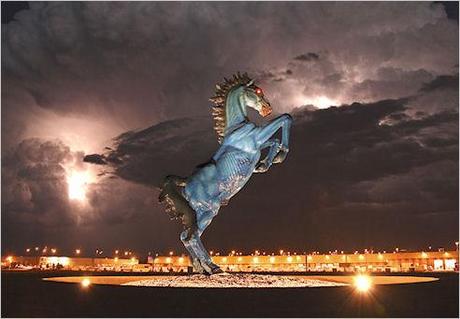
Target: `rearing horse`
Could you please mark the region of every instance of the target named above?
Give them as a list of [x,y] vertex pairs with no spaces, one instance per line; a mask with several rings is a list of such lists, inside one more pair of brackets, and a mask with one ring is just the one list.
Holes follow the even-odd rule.
[[[166,177],[159,198],[160,202],[166,201],[166,210],[172,218],[181,220],[184,226],[184,230],[179,237],[189,253],[194,270],[208,275],[222,272],[219,266],[213,263],[200,238],[206,228],[217,214],[221,206],[226,205],[230,199],[245,185],[253,173],[259,173],[266,172],[273,163],[280,163],[284,161],[289,150],[289,133],[293,118],[288,114],[281,115],[264,126],[258,126],[248,120],[246,107],[254,108],[263,118],[271,113],[272,109],[261,88],[256,86],[246,73],[242,75],[238,73],[229,80],[225,79],[224,83],[216,85],[216,95],[210,99],[214,104],[213,114],[220,147],[208,163],[198,166],[191,176],[185,178],[172,175]],[[280,128],[282,129],[281,141],[273,137]],[[267,156],[260,161],[261,151],[268,147]]]

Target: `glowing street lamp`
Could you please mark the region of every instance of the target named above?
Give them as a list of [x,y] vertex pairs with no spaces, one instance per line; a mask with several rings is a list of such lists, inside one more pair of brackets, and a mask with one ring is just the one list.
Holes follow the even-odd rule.
[[27,247],[26,252],[29,253],[31,249],[29,247],[28,249]]
[[359,275],[354,278],[354,284],[358,292],[364,293],[368,292],[371,288],[372,284],[372,281],[369,276],[365,275]]
[[80,249],[76,249],[75,252],[75,254],[79,255],[81,252],[81,250]]
[[52,254],[55,254],[57,250],[54,248],[52,249],[51,250]]
[[84,288],[88,288],[90,286],[91,282],[89,278],[84,278],[81,282],[81,286]]

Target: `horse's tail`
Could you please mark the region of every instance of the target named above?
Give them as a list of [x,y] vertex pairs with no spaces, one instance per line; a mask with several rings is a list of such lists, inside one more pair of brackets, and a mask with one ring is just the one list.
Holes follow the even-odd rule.
[[159,197],[159,203],[165,202],[166,205],[165,210],[173,221],[173,219],[181,220],[184,227],[188,232],[190,236],[197,227],[196,214],[182,194],[180,187],[185,187],[186,183],[186,179],[178,176],[170,175],[165,178],[165,179],[162,185],[161,190]]

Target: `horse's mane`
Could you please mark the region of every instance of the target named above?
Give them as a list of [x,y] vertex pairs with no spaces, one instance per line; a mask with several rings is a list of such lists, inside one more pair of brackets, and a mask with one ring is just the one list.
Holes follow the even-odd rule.
[[224,82],[216,84],[216,89],[214,97],[209,100],[215,104],[212,108],[212,114],[214,118],[215,123],[214,128],[217,134],[219,144],[223,141],[226,124],[226,109],[225,104],[227,97],[228,93],[234,88],[241,85],[245,85],[251,81],[247,73],[241,75],[238,71],[231,79],[224,78]]

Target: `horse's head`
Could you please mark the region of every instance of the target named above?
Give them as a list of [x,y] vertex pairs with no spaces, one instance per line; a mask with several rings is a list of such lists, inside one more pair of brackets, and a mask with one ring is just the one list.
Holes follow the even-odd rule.
[[272,108],[270,104],[264,95],[263,90],[259,87],[255,85],[253,80],[252,80],[245,85],[244,84],[244,88],[242,96],[244,103],[246,107],[250,107],[256,110],[262,117],[266,117],[272,113]]
[[212,112],[215,122],[215,127],[219,142],[222,142],[227,128],[230,128],[246,120],[247,116],[246,109],[250,107],[256,110],[263,117],[268,116],[272,111],[270,104],[264,96],[262,89],[254,84],[254,80],[250,79],[247,73],[241,74],[239,72],[230,79],[224,78],[224,82],[216,84],[215,96],[209,99],[213,102]]

